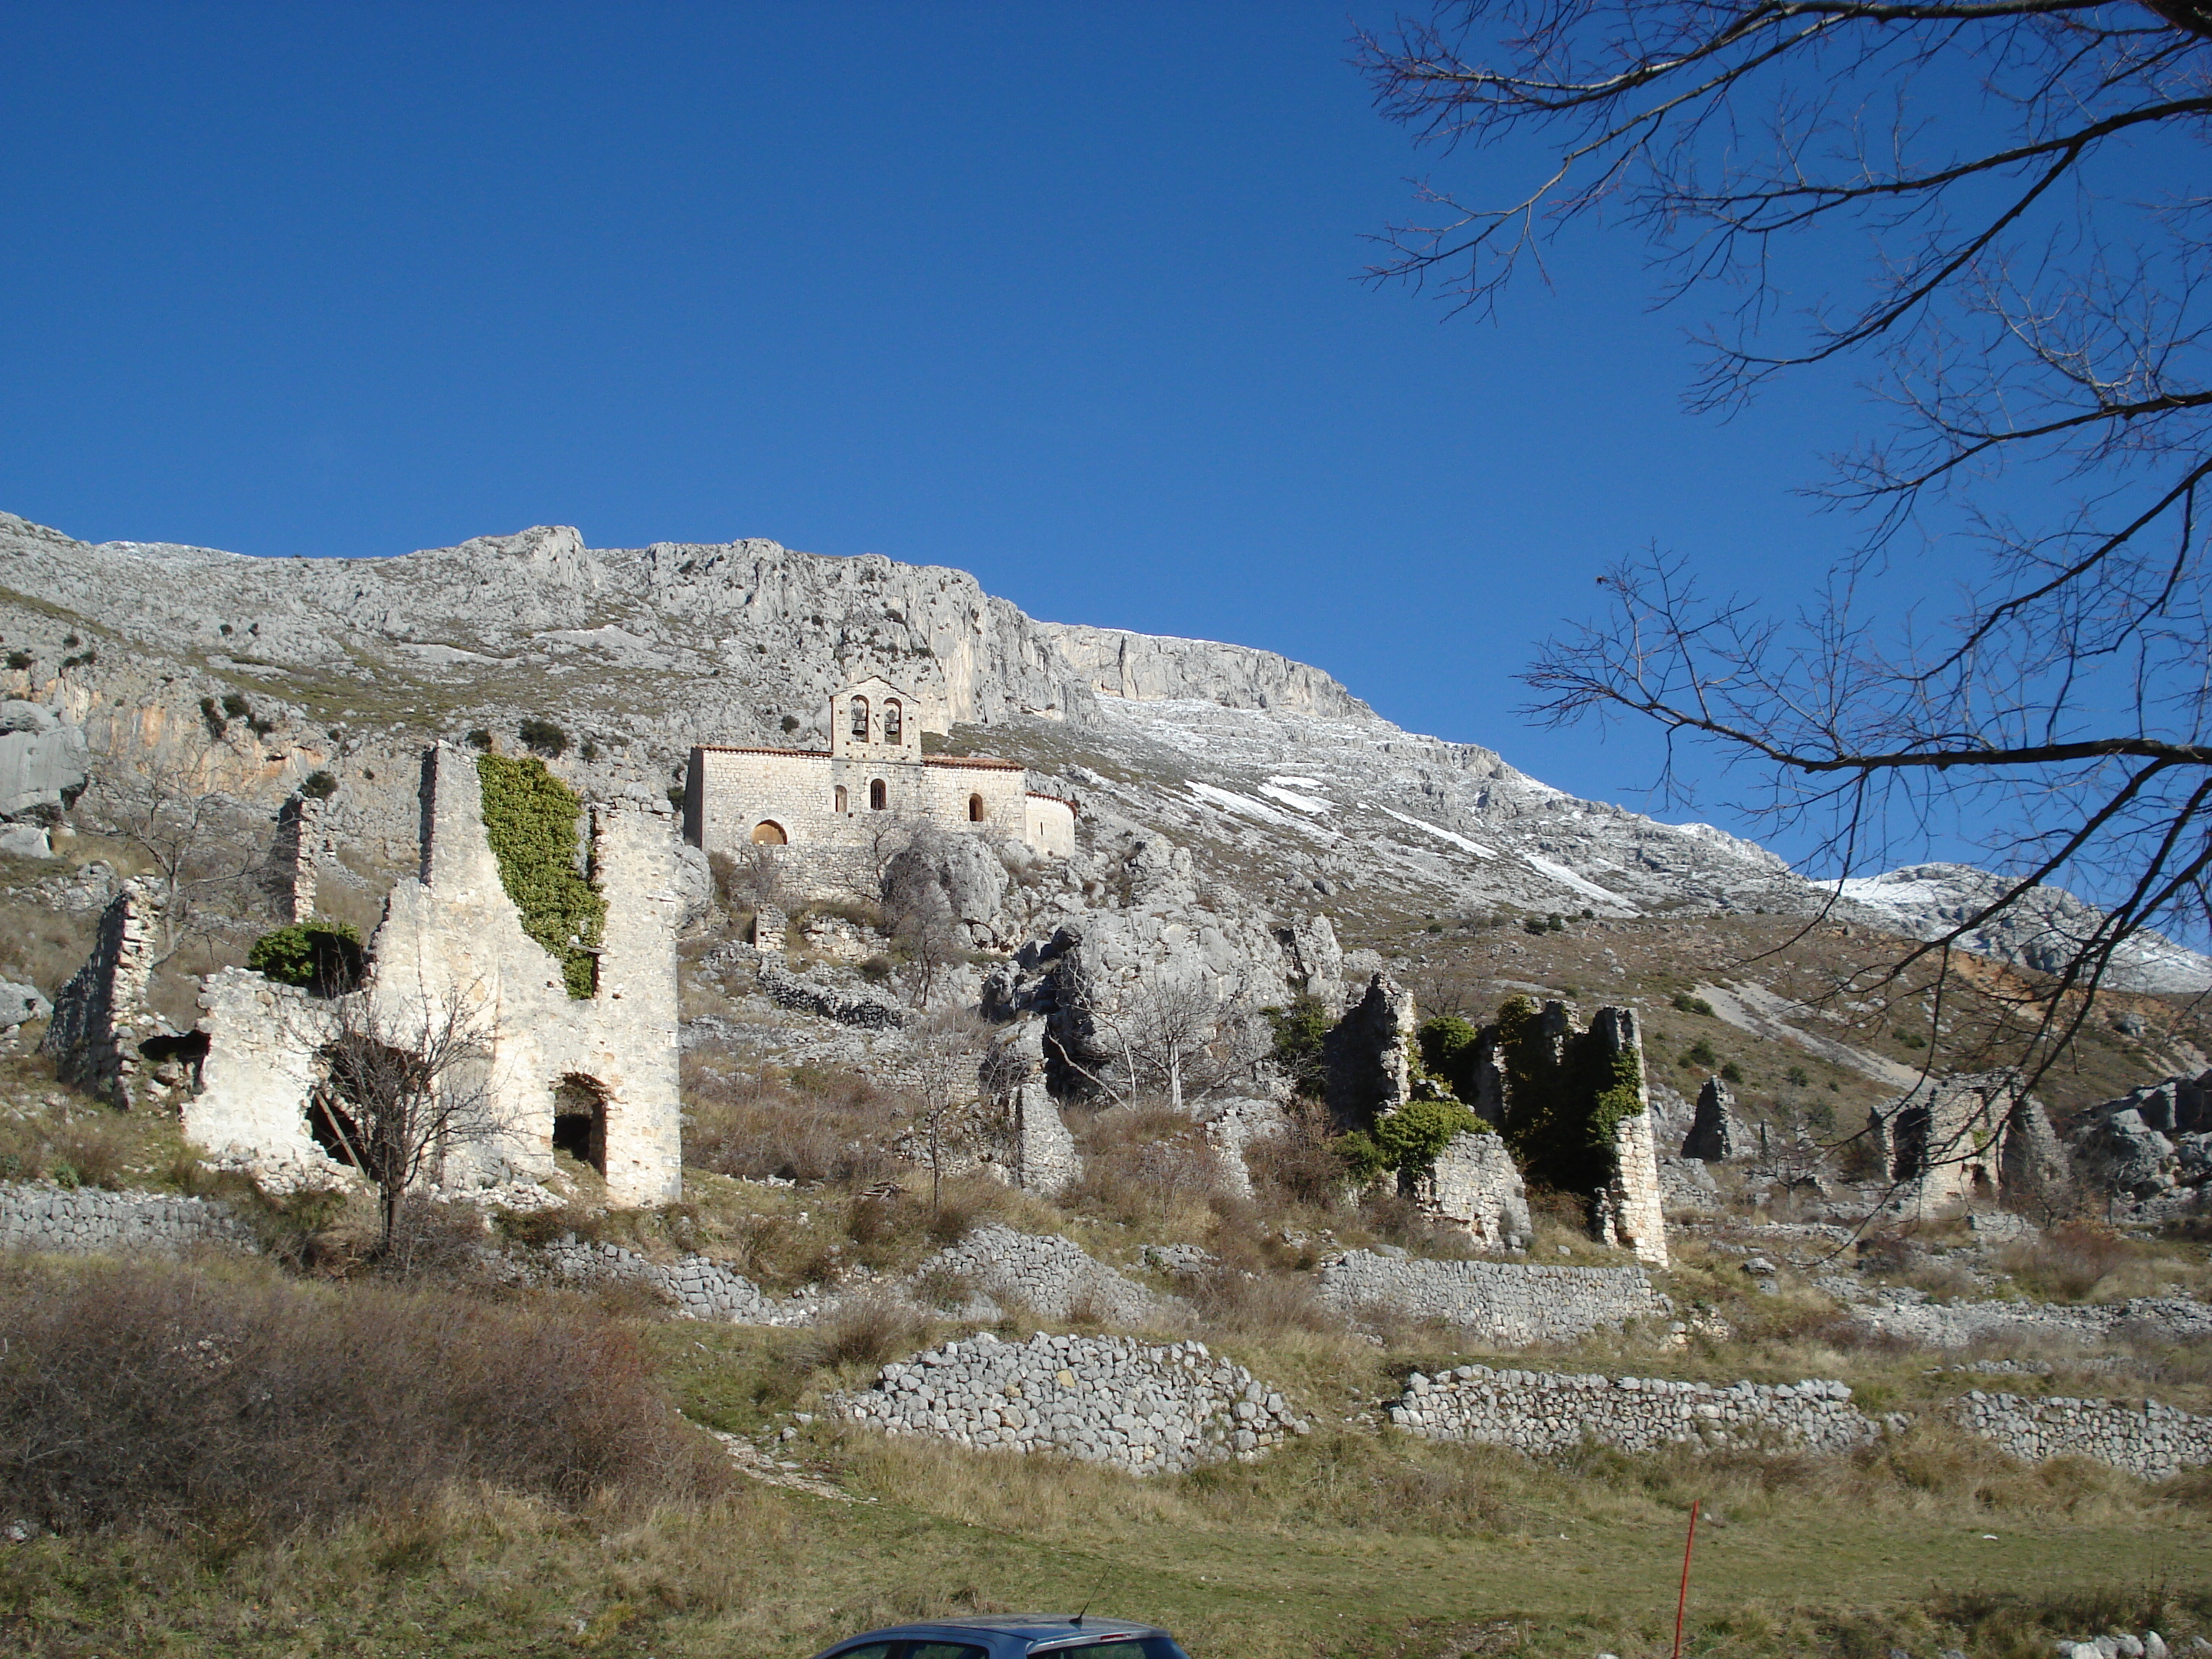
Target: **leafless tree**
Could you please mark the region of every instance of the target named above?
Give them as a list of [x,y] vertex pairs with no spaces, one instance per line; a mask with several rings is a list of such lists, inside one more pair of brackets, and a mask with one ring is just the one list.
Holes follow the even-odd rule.
[[1085,982],[1075,987],[1072,1001],[1091,1034],[1088,1059],[1070,1054],[1068,1064],[1121,1104],[1145,1090],[1158,1091],[1176,1112],[1253,1075],[1273,1046],[1273,1032],[1240,990],[1225,994],[1214,989],[1200,972],[1163,970],[1110,990]]
[[[1687,794],[1686,748],[1706,746],[1753,780],[1747,807],[1815,840],[1814,860],[1841,877],[1869,871],[1940,834],[1978,840],[2008,874],[2004,890],[1933,939],[1888,955],[1846,988],[1858,998],[1935,986],[1925,1005],[1933,1058],[1941,1051],[1960,941],[2020,909],[2039,883],[2063,884],[2107,908],[2040,980],[1999,989],[2017,1005],[1978,1059],[2016,1061],[2030,1086],[2077,1030],[2122,946],[2151,926],[2195,933],[2212,921],[2212,761],[2207,576],[2197,495],[2212,472],[2207,197],[2197,184],[2212,107],[2212,9],[2182,0],[1461,0],[1359,43],[1381,107],[1441,150],[1534,139],[1540,158],[1523,181],[1479,201],[1425,187],[1431,222],[1395,228],[1375,276],[1440,285],[1453,303],[1486,312],[1563,227],[1617,222],[1650,240],[1668,301],[1714,303],[1697,323],[1708,361],[1688,399],[1695,410],[1733,410],[1783,371],[1858,359],[1887,422],[1837,459],[1819,495],[1863,514],[1858,542],[1790,616],[1701,589],[1686,561],[1652,553],[1605,572],[1606,614],[1547,646],[1527,675],[1548,721],[1639,715],[1666,733],[1665,794]],[[1971,538],[1987,553],[1987,574],[1933,617],[1919,614],[1911,548]],[[1858,258],[1863,287],[1838,283]]]
[[327,1074],[312,1098],[311,1109],[350,1163],[379,1189],[381,1249],[388,1250],[410,1192],[427,1170],[462,1146],[482,1143],[498,1133],[489,1091],[491,1035],[464,990],[457,988],[394,1012],[368,991],[313,1006],[321,1020],[318,1048]]
[[149,865],[159,905],[155,966],[167,961],[187,944],[246,921],[250,911],[264,902],[260,884],[268,863],[261,825],[239,801],[206,786],[204,767],[155,753],[105,763],[95,774],[92,817],[98,827],[128,842]]
[[976,1016],[962,1010],[941,1010],[907,1028],[913,1048],[915,1089],[932,1176],[932,1212],[939,1209],[945,1133],[950,1121],[963,1108],[975,1103],[980,1092],[979,1070],[990,1042],[991,1028]]

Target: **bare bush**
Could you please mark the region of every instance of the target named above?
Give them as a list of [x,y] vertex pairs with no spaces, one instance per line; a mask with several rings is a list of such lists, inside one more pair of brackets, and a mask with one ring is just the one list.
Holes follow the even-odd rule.
[[140,1263],[55,1270],[23,1264],[0,1269],[0,1501],[8,1514],[72,1533],[142,1523],[166,1528],[222,1524],[273,1533],[333,1522],[362,1510],[398,1512],[420,1506],[453,1482],[483,1483],[570,1504],[607,1493],[647,1502],[715,1487],[726,1476],[712,1449],[683,1426],[628,1334],[579,1308],[511,1310],[443,1292],[353,1287],[343,1292],[216,1277],[188,1267]]
[[818,1328],[808,1354],[817,1368],[854,1367],[871,1370],[920,1346],[927,1334],[926,1322],[914,1309],[887,1296],[872,1295],[845,1299],[827,1325]]

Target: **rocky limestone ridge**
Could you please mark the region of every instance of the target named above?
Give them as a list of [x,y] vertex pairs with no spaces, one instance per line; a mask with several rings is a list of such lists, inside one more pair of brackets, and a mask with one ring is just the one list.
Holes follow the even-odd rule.
[[[269,559],[168,544],[94,544],[0,513],[0,696],[25,705],[0,743],[0,768],[47,809],[94,772],[166,774],[268,811],[319,771],[337,783],[322,822],[330,842],[373,865],[404,867],[414,847],[411,758],[427,736],[458,738],[479,727],[510,742],[523,718],[550,718],[573,739],[556,769],[587,796],[659,799],[699,741],[801,747],[822,741],[830,690],[872,672],[911,687],[952,748],[1018,758],[1085,812],[1145,825],[1193,850],[1198,881],[1236,889],[1271,915],[1416,905],[1437,914],[1805,911],[1833,899],[1762,848],[1702,824],[1668,825],[1617,806],[1574,799],[1518,771],[1492,750],[1412,734],[1384,720],[1326,673],[1264,650],[1033,620],[959,570],[794,552],[767,539],[594,550],[574,528],[550,526],[388,558]],[[2136,983],[2212,985],[2212,962],[2154,940]],[[1852,890],[1844,915],[1888,927],[1916,925],[1883,894]],[[2006,960],[2033,960],[2035,942],[1993,933],[1977,946]]]

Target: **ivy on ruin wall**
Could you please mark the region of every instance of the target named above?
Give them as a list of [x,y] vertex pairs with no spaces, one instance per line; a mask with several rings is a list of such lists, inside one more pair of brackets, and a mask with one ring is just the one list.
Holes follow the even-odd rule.
[[1615,1139],[1620,1121],[1644,1109],[1639,1067],[1633,1053],[1616,1053],[1595,1033],[1574,1032],[1558,1042],[1545,1028],[1539,1006],[1527,996],[1515,996],[1502,1005],[1490,1031],[1506,1084],[1506,1109],[1502,1131],[1525,1176],[1533,1183],[1566,1191],[1588,1193],[1609,1183],[1618,1173]]
[[541,759],[485,754],[477,759],[487,839],[499,866],[502,885],[518,909],[525,932],[560,962],[568,995],[585,999],[593,994],[595,950],[603,937],[606,901],[576,868],[577,825],[582,809],[581,798],[550,774]]

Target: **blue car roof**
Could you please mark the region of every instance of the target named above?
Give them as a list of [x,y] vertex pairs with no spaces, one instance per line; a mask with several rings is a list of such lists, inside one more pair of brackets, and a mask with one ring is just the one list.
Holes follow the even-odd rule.
[[1146,1624],[1094,1615],[1078,1616],[1064,1614],[993,1614],[957,1616],[882,1628],[857,1635],[833,1645],[837,1648],[872,1640],[926,1638],[933,1636],[957,1637],[995,1636],[1011,1638],[1032,1650],[1072,1643],[1169,1635],[1165,1630]]

